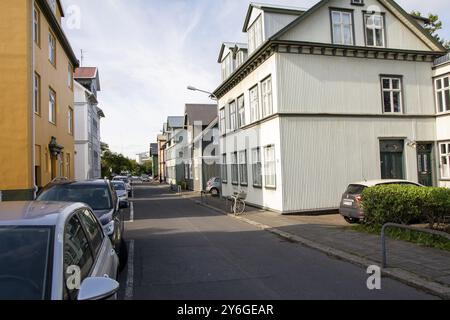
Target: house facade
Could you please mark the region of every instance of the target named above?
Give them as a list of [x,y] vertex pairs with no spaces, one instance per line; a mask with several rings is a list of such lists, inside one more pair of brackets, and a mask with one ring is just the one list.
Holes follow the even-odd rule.
[[184,165],[182,160],[184,156],[183,153],[183,145],[182,143],[185,136],[184,133],[184,116],[172,116],[167,118],[167,125],[164,132],[167,138],[167,140],[163,147],[165,155],[164,154],[165,162],[165,175],[167,184],[175,185],[179,182],[181,182],[184,176]]
[[[248,57],[231,71],[214,92],[219,101],[219,115],[221,172],[224,196],[231,195],[235,191],[246,190],[249,204],[283,213],[335,210],[345,189],[349,183],[365,180],[394,178],[411,180],[427,185],[441,185],[440,164],[438,149],[438,121],[445,121],[445,116],[437,116],[433,78],[438,71],[433,69],[435,59],[446,54],[445,49],[423,29],[423,18],[412,17],[392,0],[322,0],[309,9],[255,4],[250,4],[244,23],[243,31],[248,35]],[[222,56],[218,58],[222,64],[226,62]]]
[[183,181],[185,181],[189,190],[201,191],[206,182],[204,180],[209,174],[203,174],[204,164],[209,163],[204,156],[208,157],[204,152],[209,139],[211,143],[212,136],[212,132],[206,132],[205,130],[217,116],[217,104],[185,104],[184,129],[184,138],[182,142],[182,149],[184,169],[184,176]]
[[150,146],[150,156],[152,163],[152,174],[153,178],[158,177],[159,175],[159,168],[158,149],[158,143],[151,143]]
[[5,44],[0,47],[0,97],[2,106],[0,110],[0,180],[1,200],[29,200],[34,198],[36,190],[46,185],[53,179],[60,176],[74,178],[74,96],[73,71],[78,65],[78,61],[61,26],[61,20],[64,14],[60,1],[34,0],[0,1],[0,43]]
[[78,180],[85,180],[101,178],[101,148],[100,125],[101,119],[105,117],[103,110],[98,107],[97,92],[101,90],[98,68],[92,67],[81,67],[76,69],[75,74],[75,121],[75,178]]
[[[167,140],[167,136],[164,134],[160,134],[157,136],[157,140],[158,156],[157,154],[158,160],[158,172],[159,182],[162,183],[166,181],[166,170],[165,166],[166,166],[165,152],[165,148]],[[164,123],[164,132],[167,125],[168,124]]]

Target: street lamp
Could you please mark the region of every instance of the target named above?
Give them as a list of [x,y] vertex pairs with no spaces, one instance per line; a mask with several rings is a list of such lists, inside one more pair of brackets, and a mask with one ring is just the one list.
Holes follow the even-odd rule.
[[187,89],[191,91],[197,91],[202,92],[208,94],[211,99],[217,101],[218,101],[218,99],[213,93],[200,89],[197,88],[192,86],[188,86]]

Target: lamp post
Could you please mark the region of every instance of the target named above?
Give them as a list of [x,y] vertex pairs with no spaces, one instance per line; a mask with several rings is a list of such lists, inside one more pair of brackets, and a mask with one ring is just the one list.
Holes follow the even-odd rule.
[[217,101],[218,101],[218,99],[213,93],[197,88],[192,86],[188,86],[187,89],[191,91],[196,91],[208,94],[210,99]]

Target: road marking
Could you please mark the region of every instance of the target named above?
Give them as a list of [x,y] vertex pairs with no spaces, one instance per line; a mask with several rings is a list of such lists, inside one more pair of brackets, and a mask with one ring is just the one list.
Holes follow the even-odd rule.
[[126,222],[130,223],[133,223],[134,221],[134,203],[132,202],[130,202],[130,220]]
[[130,240],[129,242],[128,255],[127,276],[125,294],[125,300],[132,300],[133,298],[134,284],[134,240]]

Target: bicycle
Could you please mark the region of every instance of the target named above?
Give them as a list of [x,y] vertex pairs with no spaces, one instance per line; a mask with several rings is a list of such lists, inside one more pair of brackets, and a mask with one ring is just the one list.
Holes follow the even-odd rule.
[[237,216],[242,214],[245,212],[246,204],[245,202],[247,195],[245,192],[241,191],[240,193],[236,192],[231,196],[229,198],[232,202],[231,208],[230,212],[235,215]]

